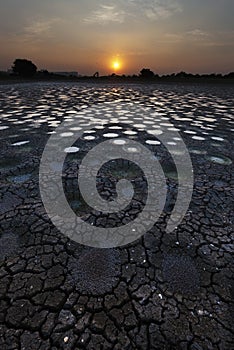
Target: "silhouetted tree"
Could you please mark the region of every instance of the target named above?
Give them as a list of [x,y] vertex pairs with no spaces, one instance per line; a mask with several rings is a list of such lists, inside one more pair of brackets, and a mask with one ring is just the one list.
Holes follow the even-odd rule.
[[231,72],[226,75],[225,74],[225,78],[227,78],[234,79],[234,72]]
[[147,68],[143,68],[140,72],[140,77],[145,78],[150,78],[154,77],[154,72]]
[[16,59],[13,64],[12,68],[13,72],[21,76],[26,77],[31,77],[37,72],[37,68],[35,64],[31,63],[33,62],[26,59]]
[[44,69],[40,70],[40,72],[46,75],[50,74],[49,73],[48,70]]
[[43,70],[37,71],[37,75],[40,76],[44,76],[42,77],[46,76],[46,77],[50,75],[49,71],[45,69],[41,69]]
[[176,74],[177,79],[178,78],[186,78],[188,75],[186,72],[182,71]]

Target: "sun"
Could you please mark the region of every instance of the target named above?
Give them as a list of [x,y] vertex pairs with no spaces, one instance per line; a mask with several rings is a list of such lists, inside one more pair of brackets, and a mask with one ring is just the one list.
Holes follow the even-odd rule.
[[114,62],[113,60],[112,66],[114,69],[115,70],[119,70],[121,66],[120,62],[116,60]]

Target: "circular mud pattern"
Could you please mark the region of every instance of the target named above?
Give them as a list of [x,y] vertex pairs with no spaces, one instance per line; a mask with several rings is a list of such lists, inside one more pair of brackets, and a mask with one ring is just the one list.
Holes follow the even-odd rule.
[[164,257],[162,264],[162,268],[163,276],[169,287],[173,292],[184,294],[195,293],[199,290],[200,286],[200,282],[199,273],[196,266],[191,258],[187,256],[168,255]]
[[78,260],[74,258],[69,261],[68,270],[70,274],[71,279],[77,290],[84,294],[101,295],[111,291],[117,284],[119,280],[118,276],[120,275],[120,260],[119,251],[112,249],[97,249],[95,248],[91,249],[86,249]]

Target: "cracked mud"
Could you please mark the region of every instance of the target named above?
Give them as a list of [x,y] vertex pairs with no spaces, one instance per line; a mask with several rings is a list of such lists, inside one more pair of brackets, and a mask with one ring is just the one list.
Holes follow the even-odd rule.
[[[33,350],[80,349],[151,350],[156,349],[229,350],[234,348],[233,335],[233,225],[234,208],[233,149],[234,116],[233,87],[160,85],[106,86],[43,83],[43,84],[0,86],[0,315],[0,350],[20,349]],[[165,227],[176,200],[178,185],[176,170],[167,149],[137,125],[129,124],[126,116],[94,130],[86,135],[68,150],[65,174],[63,180],[67,199],[75,213],[94,226],[105,227],[114,227],[126,224],[135,218],[144,206],[147,193],[147,183],[142,172],[132,164],[120,160],[102,167],[97,178],[97,188],[103,199],[110,200],[116,196],[116,183],[119,178],[129,178],[134,186],[134,198],[124,212],[105,215],[92,209],[83,201],[77,186],[77,169],[84,155],[96,144],[108,138],[127,137],[145,144],[160,161],[167,178],[167,199],[163,212],[158,221],[142,238],[127,246],[113,249],[100,249],[85,247],[63,236],[49,220],[40,197],[38,175],[41,154],[50,135],[61,121],[81,112],[78,124],[88,120],[83,118],[87,107],[105,101],[137,102],[157,112],[152,120],[152,127],[169,122],[180,132],[189,150],[194,169],[194,190],[189,209],[182,222],[172,234],[165,234]],[[177,140],[172,140],[176,151]],[[55,162],[52,167],[60,167]]]

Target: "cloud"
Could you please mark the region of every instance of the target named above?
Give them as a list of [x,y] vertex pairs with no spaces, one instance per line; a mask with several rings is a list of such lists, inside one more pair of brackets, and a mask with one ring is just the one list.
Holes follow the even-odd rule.
[[160,19],[165,19],[170,17],[176,13],[182,12],[182,6],[175,0],[127,0],[127,1],[130,5],[137,6],[139,10],[143,11],[144,15],[149,19],[153,20]]
[[51,18],[53,19],[43,20],[35,20],[27,24],[23,29],[21,36],[24,41],[36,40],[40,40],[44,38],[45,37],[47,38],[52,36],[52,31],[53,27],[56,23],[60,21],[60,19],[58,18]]
[[118,5],[114,4],[110,4],[106,5],[102,4],[99,9],[92,12],[91,15],[85,18],[83,22],[90,24],[90,23],[107,24],[112,22],[121,23],[130,17],[138,18],[139,14],[142,18],[146,18],[152,20],[169,18],[176,13],[182,12],[182,6],[175,0],[119,0]]
[[125,22],[124,21],[126,15],[124,10],[118,10],[116,6],[114,5],[100,5],[100,9],[93,12],[91,15],[84,19],[84,22],[89,23],[107,24],[111,22],[121,23]]
[[199,45],[209,47],[221,47],[219,48],[226,47],[233,47],[234,37],[234,31],[217,31],[210,33],[203,31],[199,29],[195,29],[186,33],[187,37],[189,36],[190,40],[192,40],[195,42],[199,43]]
[[162,34],[163,42],[170,43],[178,43],[184,40],[184,36],[180,33],[165,33],[163,36]]
[[195,29],[190,31],[189,32],[188,30],[187,35],[201,39],[202,38],[206,38],[210,36],[210,34],[206,32],[199,29]]
[[170,33],[162,33],[158,42],[168,44],[177,44],[186,42],[196,44],[208,43],[212,38],[212,34],[206,32],[199,29],[192,29],[192,30],[184,32]]

